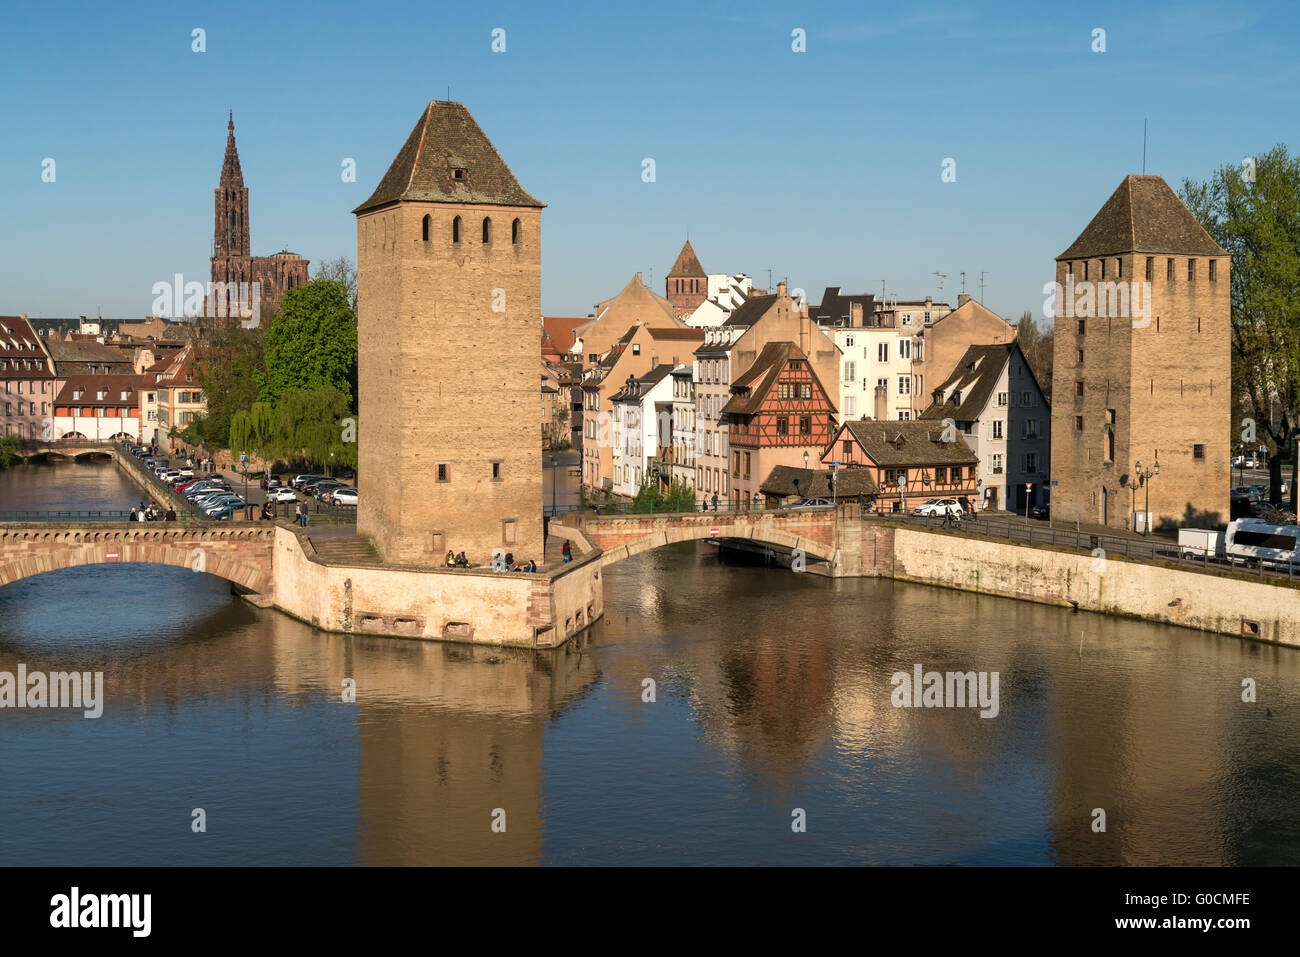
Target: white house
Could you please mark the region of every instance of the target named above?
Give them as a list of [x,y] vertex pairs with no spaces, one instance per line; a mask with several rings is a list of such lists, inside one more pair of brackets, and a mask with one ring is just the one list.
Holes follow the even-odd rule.
[[[671,434],[671,410],[674,402],[672,364],[659,364],[639,379],[630,376],[622,389],[611,397],[613,411],[612,460],[613,482],[612,490],[615,495],[633,499],[652,474],[652,466],[658,466],[661,434],[667,439]],[[665,422],[661,433],[660,418]]]
[[738,309],[752,293],[753,287],[752,280],[748,275],[708,274],[707,279],[707,299],[683,320],[690,327],[714,327],[720,325]]
[[979,458],[979,508],[1012,509],[1023,514],[1027,505],[1043,504],[1049,497],[1050,408],[1017,342],[1005,343],[969,346],[948,379],[932,393],[933,402],[919,417],[926,420],[950,420],[947,425],[960,433]]

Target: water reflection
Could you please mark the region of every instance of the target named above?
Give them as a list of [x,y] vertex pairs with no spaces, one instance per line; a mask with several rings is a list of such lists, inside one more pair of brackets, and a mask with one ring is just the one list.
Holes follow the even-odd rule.
[[[0,669],[105,670],[107,703],[98,721],[53,711],[0,711],[0,863],[247,863],[366,864],[707,863],[1255,864],[1300,862],[1300,762],[1296,753],[1300,660],[1294,651],[1177,629],[923,587],[870,580],[840,581],[723,562],[709,545],[661,548],[610,568],[605,576],[607,615],[578,642],[548,654],[331,634],[232,598],[224,581],[179,569],[120,564],[63,570],[0,588]],[[999,715],[985,720],[972,709],[894,709],[889,677],[918,663],[927,670],[999,671]],[[1240,702],[1242,677],[1256,679],[1260,704]],[[208,813],[208,833],[192,834],[189,814],[198,806]],[[1106,809],[1108,830],[1092,833],[1092,809]],[[807,813],[807,833],[790,830],[795,808]],[[355,681],[356,704],[343,702],[344,679]],[[497,808],[506,812],[506,832],[491,830]],[[646,678],[655,680],[655,701],[643,700]]]

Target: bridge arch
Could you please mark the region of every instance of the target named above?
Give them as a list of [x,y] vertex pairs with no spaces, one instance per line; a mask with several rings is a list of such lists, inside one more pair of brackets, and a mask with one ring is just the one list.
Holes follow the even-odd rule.
[[30,525],[0,527],[0,587],[30,577],[57,570],[95,564],[144,563],[166,565],[214,575],[245,589],[268,597],[273,593],[272,552],[274,529],[229,527],[213,529],[183,527],[130,529],[115,525],[103,527],[52,527]]
[[833,540],[833,521],[829,514],[812,515],[752,513],[688,513],[661,516],[643,515],[612,517],[585,516],[575,521],[552,529],[558,531],[579,530],[589,542],[603,551],[602,564],[607,565],[655,548],[686,541],[736,539],[793,550],[801,549],[807,557],[833,564],[837,558]]

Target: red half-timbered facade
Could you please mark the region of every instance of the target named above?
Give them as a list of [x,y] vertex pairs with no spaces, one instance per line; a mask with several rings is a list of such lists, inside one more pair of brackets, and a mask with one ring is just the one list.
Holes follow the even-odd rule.
[[829,444],[836,426],[834,405],[804,352],[791,341],[768,342],[750,367],[731,384],[731,397],[721,411],[727,427],[730,450],[731,500],[734,505],[752,504],[758,497],[760,487],[774,467],[781,465],[801,467],[819,460],[822,450]]

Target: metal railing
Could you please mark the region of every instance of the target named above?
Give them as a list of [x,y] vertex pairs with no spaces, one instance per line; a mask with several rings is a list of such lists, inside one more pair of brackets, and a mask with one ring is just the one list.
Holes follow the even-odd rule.
[[20,510],[16,511],[0,511],[0,522],[8,523],[49,522],[68,522],[72,523],[89,522],[127,522],[131,520],[131,511],[127,510]]

